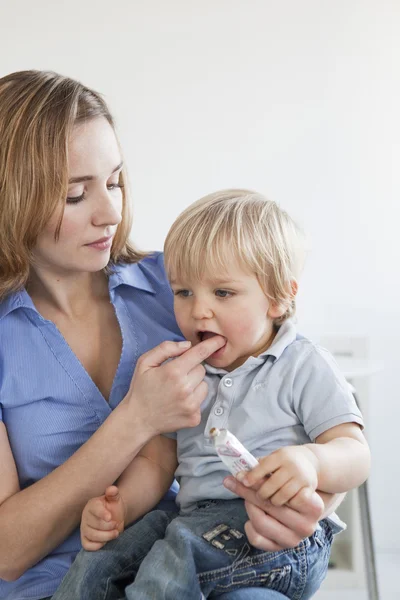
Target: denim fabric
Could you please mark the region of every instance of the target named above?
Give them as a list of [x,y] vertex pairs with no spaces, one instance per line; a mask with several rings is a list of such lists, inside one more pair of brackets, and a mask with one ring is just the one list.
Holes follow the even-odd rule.
[[[250,545],[244,533],[244,524],[248,519],[243,502],[239,499],[230,501],[215,500],[197,503],[197,508],[186,515],[176,512],[154,511],[128,529],[116,540],[109,542],[101,551],[80,553],[52,600],[200,600],[204,597],[228,600],[251,598],[306,600],[312,597],[320,586],[326,574],[332,540],[332,530],[327,520],[321,521],[319,529],[309,538],[303,539],[296,548],[272,552],[259,551]],[[250,593],[249,588],[259,588],[260,594],[254,590]]]

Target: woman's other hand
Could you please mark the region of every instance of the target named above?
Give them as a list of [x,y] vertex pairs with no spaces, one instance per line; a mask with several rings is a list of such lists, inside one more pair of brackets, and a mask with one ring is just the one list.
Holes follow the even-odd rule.
[[260,549],[268,551],[275,551],[286,548],[296,547],[302,539],[313,534],[317,527],[319,519],[323,518],[325,506],[323,501],[317,492],[313,492],[310,488],[303,488],[286,506],[274,506],[270,500],[262,500],[257,494],[257,489],[247,488],[233,477],[227,477],[224,481],[225,487],[244,499],[249,519],[245,526],[246,534],[251,544]]

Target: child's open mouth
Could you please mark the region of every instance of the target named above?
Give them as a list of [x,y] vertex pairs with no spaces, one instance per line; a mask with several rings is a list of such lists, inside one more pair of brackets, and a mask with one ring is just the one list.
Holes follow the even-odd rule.
[[[207,339],[209,339],[220,334],[210,331],[198,331],[197,333],[199,341],[201,342]],[[225,349],[227,343],[227,339],[225,337],[225,344],[210,356],[209,358],[216,358],[220,357]]]
[[213,337],[220,334],[215,333],[211,331],[200,331],[199,330],[198,335],[200,342]]

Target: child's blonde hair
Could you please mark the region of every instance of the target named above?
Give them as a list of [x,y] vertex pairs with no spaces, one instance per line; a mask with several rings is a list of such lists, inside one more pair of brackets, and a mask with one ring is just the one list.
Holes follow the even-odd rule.
[[164,247],[166,271],[170,279],[200,280],[207,273],[222,275],[233,261],[237,261],[245,271],[253,273],[257,278],[266,296],[274,303],[286,308],[282,316],[274,321],[278,325],[295,314],[295,296],[298,278],[301,272],[305,256],[305,238],[301,231],[286,212],[260,194],[248,190],[232,189],[220,191],[205,197],[192,204],[177,217],[167,236]]

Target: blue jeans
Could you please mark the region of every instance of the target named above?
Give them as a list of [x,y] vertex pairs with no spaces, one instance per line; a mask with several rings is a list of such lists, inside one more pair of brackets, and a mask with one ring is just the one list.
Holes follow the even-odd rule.
[[320,521],[320,527],[312,536],[301,541],[297,548],[271,552],[258,550],[250,545],[244,533],[244,525],[248,518],[242,499],[198,502],[195,510],[185,514],[158,510],[151,512],[97,552],[80,552],[52,600],[200,600],[204,597],[224,600],[264,598],[270,600],[278,600],[288,598],[292,600],[306,600],[312,597],[320,586],[326,574],[332,540],[332,529],[327,521]]

